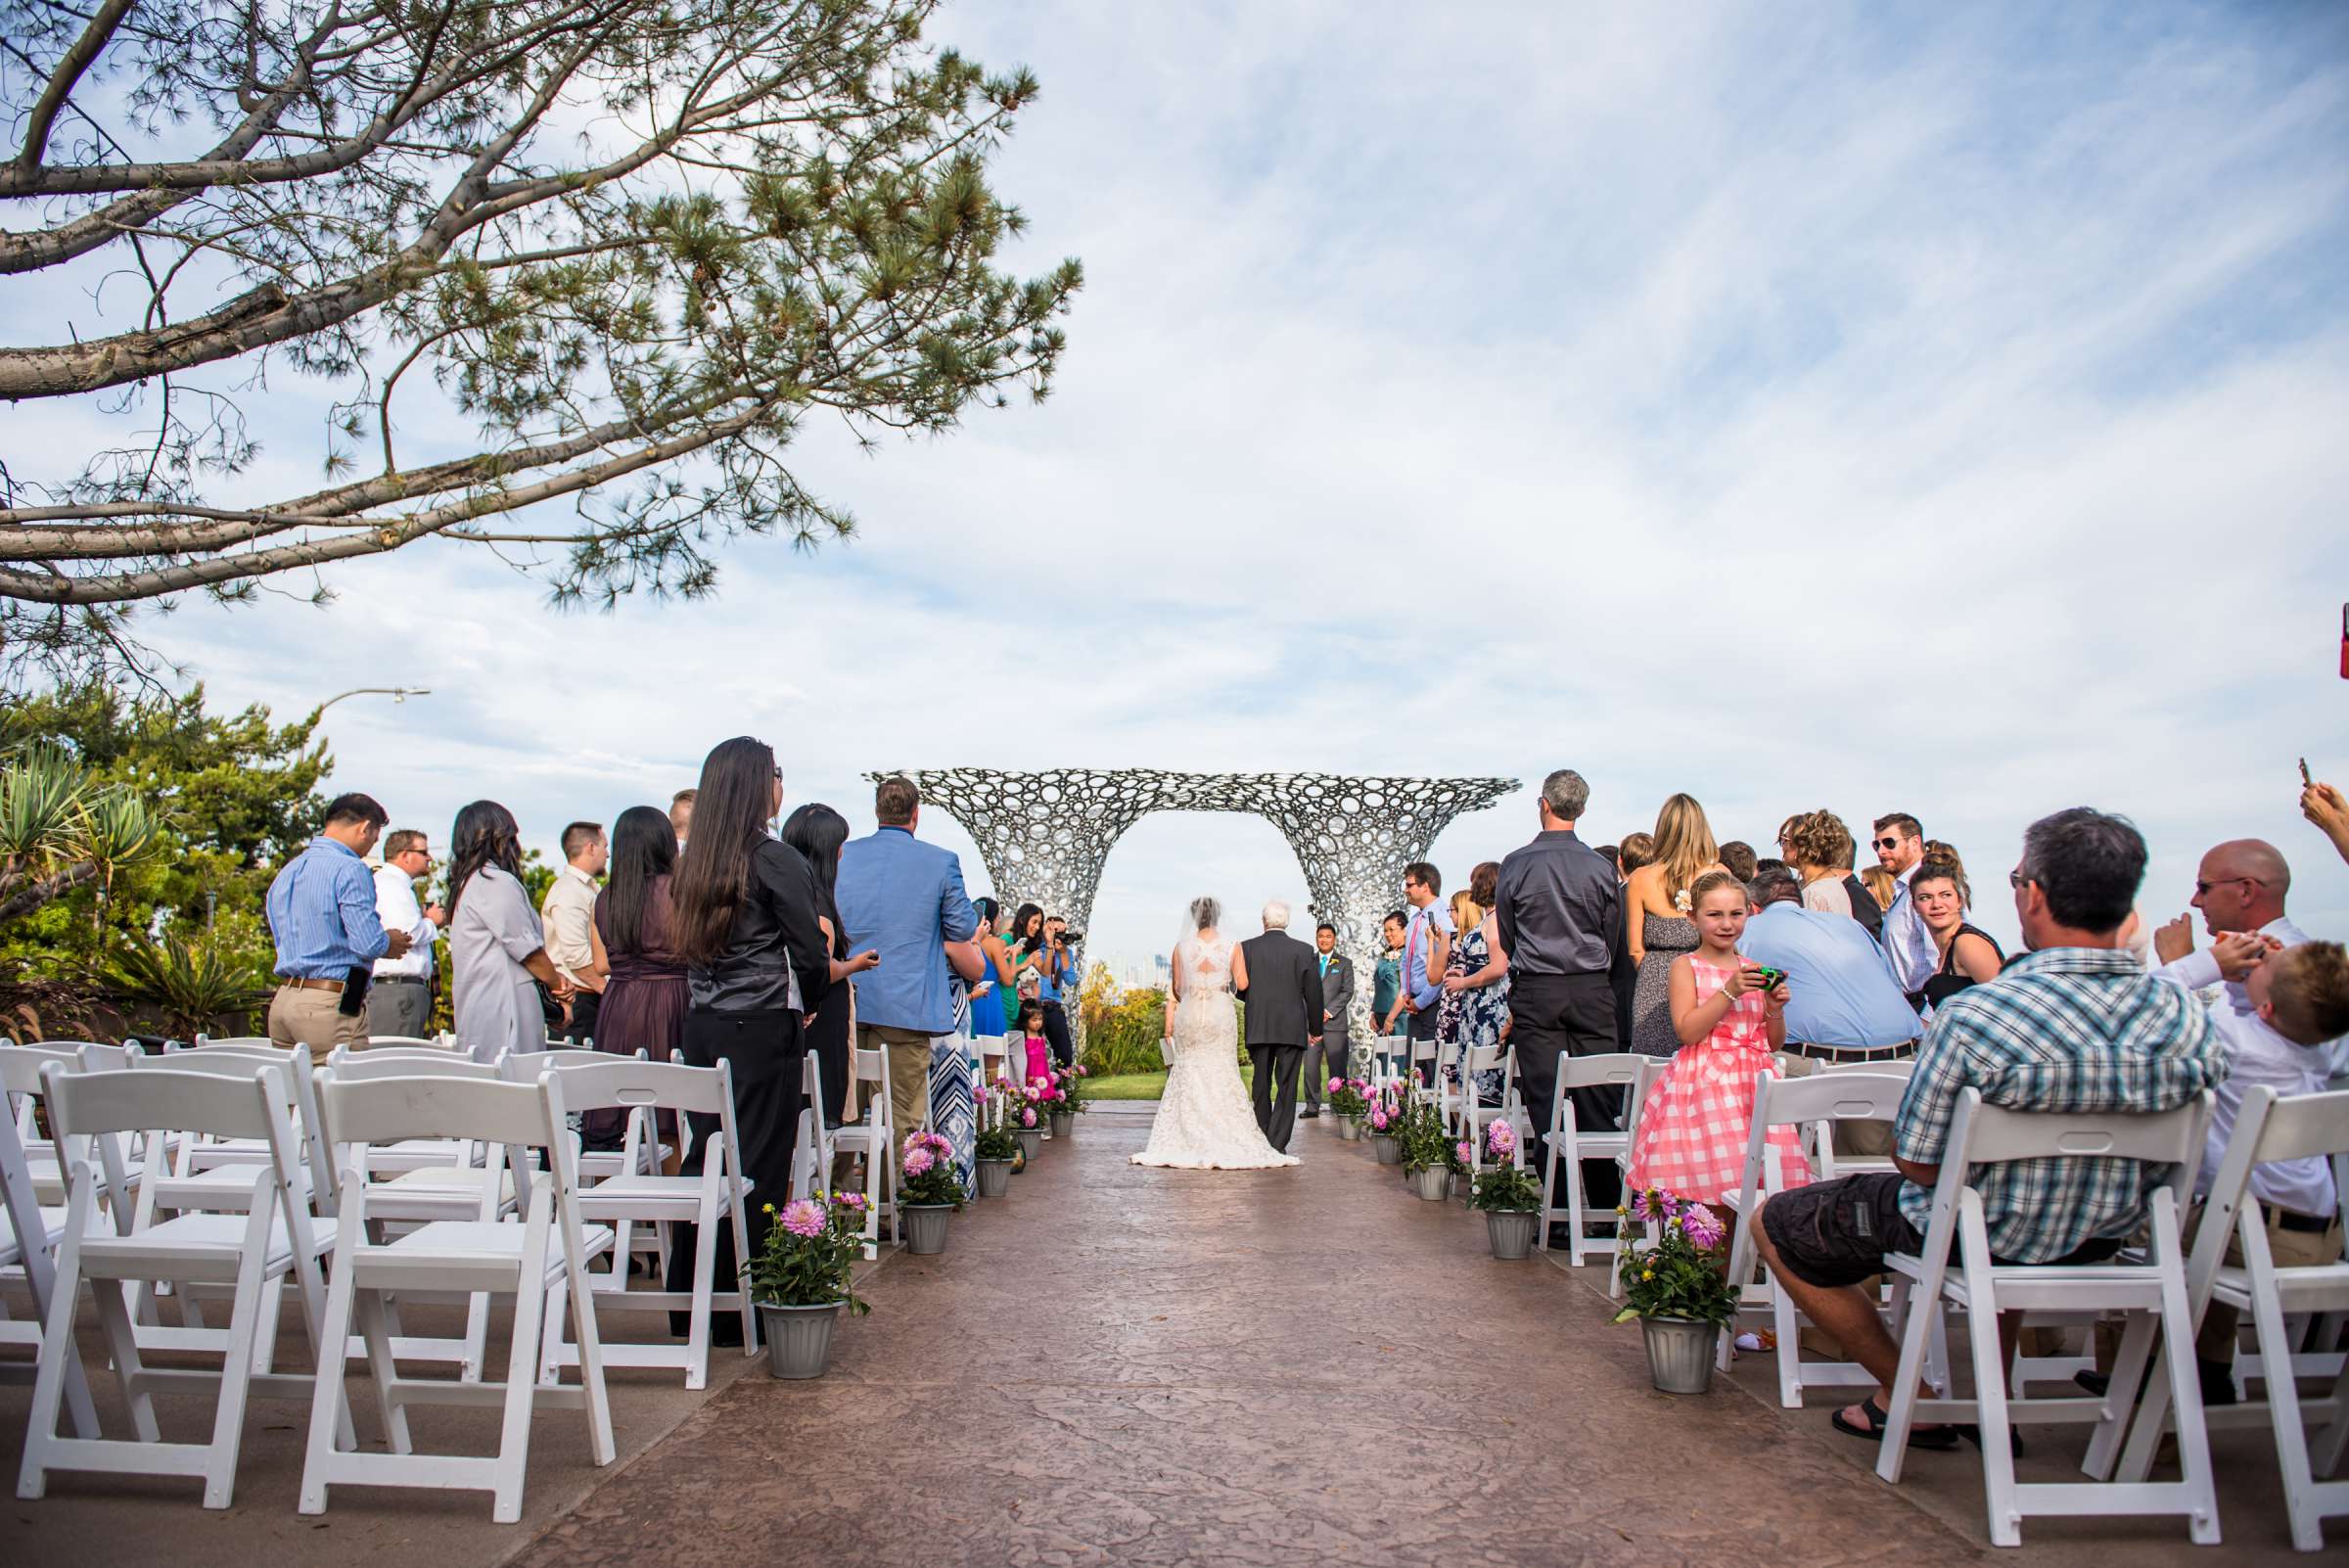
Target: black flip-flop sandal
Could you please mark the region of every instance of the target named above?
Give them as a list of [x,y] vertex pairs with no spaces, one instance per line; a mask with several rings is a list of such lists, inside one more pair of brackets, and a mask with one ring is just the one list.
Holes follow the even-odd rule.
[[[1865,1428],[1847,1419],[1841,1408],[1831,1412],[1831,1423],[1837,1430],[1872,1443],[1880,1443],[1883,1429],[1889,1420],[1888,1414],[1871,1396],[1862,1402],[1861,1408],[1870,1424]],[[1960,1440],[1958,1431],[1948,1426],[1921,1428],[1912,1426],[1908,1441],[1908,1448],[1931,1451],[1944,1451],[1956,1448]]]

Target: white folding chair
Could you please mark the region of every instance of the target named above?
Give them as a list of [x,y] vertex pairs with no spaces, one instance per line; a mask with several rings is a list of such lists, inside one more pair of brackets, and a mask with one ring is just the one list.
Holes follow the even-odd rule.
[[[1570,1263],[1582,1268],[1586,1252],[1617,1250],[1621,1237],[1589,1236],[1587,1226],[1592,1217],[1586,1204],[1581,1160],[1613,1158],[1628,1150],[1628,1133],[1611,1129],[1581,1130],[1568,1090],[1578,1088],[1614,1087],[1634,1100],[1659,1059],[1634,1053],[1610,1053],[1581,1057],[1559,1056],[1549,1123],[1554,1131],[1540,1153],[1543,1166],[1543,1220],[1537,1227],[1537,1246],[1547,1251],[1549,1225],[1562,1220],[1568,1226]],[[1566,1205],[1561,1208],[1555,1202],[1556,1168],[1562,1161],[1567,1184]],[[1611,1212],[1596,1218],[1612,1221]]]
[[[589,1259],[611,1247],[611,1231],[579,1222],[571,1135],[565,1128],[560,1074],[549,1072],[530,1085],[440,1076],[348,1081],[330,1075],[319,1088],[345,1188],[327,1314],[329,1341],[340,1345],[357,1316],[392,1452],[336,1452],[329,1437],[348,1408],[342,1378],[320,1378],[311,1413],[299,1509],[305,1514],[323,1513],[332,1485],[346,1484],[490,1491],[497,1523],[520,1520],[531,1416],[538,1406],[585,1408],[593,1462],[608,1465],[615,1453],[598,1329],[585,1282]],[[544,1150],[545,1168],[534,1173],[522,1220],[433,1222],[385,1244],[369,1239],[368,1213],[375,1189],[362,1178],[370,1146],[413,1138],[441,1138]],[[396,1366],[383,1301],[388,1293],[413,1290],[482,1292],[515,1297],[513,1336],[504,1384],[403,1377]],[[409,1433],[406,1407],[434,1403],[502,1406],[499,1451],[489,1457],[415,1453]],[[582,1286],[569,1297],[579,1345],[580,1385],[540,1382],[548,1304],[558,1286],[574,1278]]]
[[[2026,1113],[1984,1104],[1977,1088],[1967,1087],[1958,1097],[1920,1256],[1886,1253],[1904,1331],[1894,1398],[1879,1443],[1878,1476],[1899,1481],[1911,1428],[1918,1417],[1979,1422],[1989,1533],[1994,1545],[2019,1545],[2024,1516],[2185,1514],[2194,1543],[2216,1545],[2221,1536],[2198,1381],[2179,1224],[2181,1193],[2190,1192],[2213,1098],[2207,1090],[2170,1112],[2150,1114]],[[2086,1265],[2004,1265],[1991,1255],[1983,1200],[1971,1180],[1976,1167],[2028,1160],[2110,1157],[2168,1169],[2146,1205],[2144,1255]],[[2170,1355],[2166,1364],[2178,1412],[2181,1481],[2016,1483],[2010,1442],[2013,1421],[2097,1423],[2083,1469],[2092,1477],[2107,1471],[2130,1417],[2135,1377],[2157,1328]],[[2128,1317],[2114,1378],[2103,1398],[2009,1399],[1998,1325],[2001,1313],[2035,1309],[2072,1314],[2124,1313]],[[1949,1306],[1964,1311],[1974,1372],[1974,1398],[1921,1398],[1917,1391],[1935,1319]]]
[[978,1062],[978,1081],[981,1085],[991,1084],[998,1072],[1009,1072],[1009,1059],[1013,1053],[1009,1036],[998,1035],[994,1036],[973,1036],[972,1048]]
[[[642,1137],[655,1110],[717,1117],[717,1144],[706,1152],[700,1176],[627,1170],[580,1192],[577,1207],[581,1221],[612,1225],[618,1237],[609,1270],[589,1276],[588,1294],[597,1311],[687,1312],[690,1325],[685,1345],[605,1341],[601,1349],[607,1365],[683,1368],[689,1390],[706,1387],[713,1310],[739,1313],[746,1355],[756,1355],[758,1344],[752,1301],[738,1279],[716,1289],[714,1272],[719,1224],[731,1224],[736,1258],[750,1259],[744,1200],[755,1184],[742,1176],[729,1065],[721,1059],[714,1068],[673,1065],[598,1052],[599,1062],[572,1067],[560,1075],[565,1106],[571,1110],[630,1109],[630,1140]],[[691,1288],[685,1292],[629,1290],[625,1251],[630,1225],[694,1224],[698,1235]],[[549,1305],[551,1331],[541,1377],[551,1380],[562,1366],[579,1363],[577,1350],[563,1332],[560,1298]]]
[[878,1257],[879,1226],[885,1218],[890,1222],[893,1239],[897,1237],[895,1198],[899,1178],[895,1154],[895,1131],[886,1080],[886,1054],[880,1049],[852,1048],[852,1070],[856,1076],[863,1119],[831,1131],[834,1156],[859,1156],[863,1162],[864,1244],[867,1259]]
[[[30,1296],[34,1314],[31,1321],[11,1320],[0,1306],[0,1344],[33,1352],[33,1361],[0,1361],[0,1381],[32,1382],[38,1370],[37,1357],[53,1297],[56,1248],[64,1234],[68,1209],[41,1205],[14,1120],[0,1115],[0,1277],[23,1282]],[[83,1370],[77,1358],[68,1363],[64,1401],[77,1437],[94,1438],[102,1435]],[[20,1047],[0,1047],[0,1090],[37,1098],[40,1058]]]
[[[342,1083],[370,1082],[391,1078],[426,1076],[486,1081],[532,1081],[535,1073],[506,1071],[510,1054],[516,1062],[535,1062],[537,1053],[525,1055],[501,1052],[486,1062],[461,1053],[395,1049],[353,1051],[340,1045],[330,1052],[326,1066]],[[420,1189],[476,1188],[488,1177],[482,1175],[485,1151],[467,1140],[422,1138],[369,1149],[369,1176],[394,1179],[415,1176],[411,1186]]]
[[[13,1104],[13,1126],[24,1163],[30,1191],[37,1205],[55,1210],[61,1221],[66,1200],[63,1161],[54,1139],[40,1137],[33,1109],[40,1096],[40,1073],[52,1062],[70,1074],[90,1067],[89,1046],[51,1041],[30,1045],[0,1045],[0,1089]],[[135,1191],[138,1176],[127,1168],[128,1139],[92,1139],[97,1175],[104,1184],[103,1201],[116,1232],[129,1228],[129,1196]]]
[[377,1036],[371,1035],[365,1050],[401,1049],[418,1049],[448,1053],[454,1049],[454,1036],[443,1035],[436,1037]]
[[824,1089],[819,1056],[811,1050],[804,1056],[802,1098],[788,1198],[802,1198],[829,1189],[836,1142],[834,1130],[826,1128]]
[[1441,1104],[1440,1045],[1437,1040],[1413,1038],[1408,1043],[1406,1089],[1412,1103]]
[[[68,1169],[69,1208],[44,1332],[18,1491],[22,1499],[41,1498],[51,1470],[201,1476],[207,1509],[229,1506],[248,1396],[306,1398],[316,1385],[340,1386],[341,1359],[321,1329],[319,1256],[334,1243],[313,1230],[281,1067],[255,1063],[249,1078],[166,1069],[71,1075],[53,1063],[42,1074],[49,1113],[60,1141],[138,1131],[149,1133],[148,1166],[140,1202],[141,1222],[129,1235],[109,1235],[92,1227],[98,1186],[88,1161],[75,1152]],[[143,1363],[123,1282],[160,1279],[234,1284],[233,1304],[219,1369],[153,1368]],[[166,1129],[261,1141],[271,1151],[268,1162],[250,1168],[242,1213],[184,1213],[148,1224],[150,1205],[164,1177],[160,1131]],[[89,1283],[136,1440],[62,1437],[56,1424],[69,1361],[78,1362],[73,1330],[77,1290]],[[298,1279],[318,1376],[256,1371],[256,1335],[271,1318],[279,1279]],[[203,1444],[161,1442],[152,1401],[155,1391],[207,1386],[218,1395],[211,1437]],[[345,1417],[321,1437],[348,1449],[352,1430]]]
[[[2196,1331],[2214,1301],[2249,1316],[2265,1366],[2290,1366],[2293,1347],[2284,1319],[2293,1314],[2349,1312],[2349,1263],[2338,1259],[2317,1266],[2278,1267],[2273,1260],[2261,1206],[2248,1190],[2252,1168],[2263,1163],[2349,1152],[2349,1091],[2278,1098],[2271,1087],[2257,1084],[2246,1090],[2225,1154],[2204,1204],[2187,1269],[2189,1312]],[[2265,1377],[2266,1399],[2203,1408],[2206,1427],[2270,1426],[2276,1445],[2294,1545],[2305,1552],[2323,1550],[2323,1519],[2349,1514],[2349,1480],[2318,1479],[2337,1471],[2349,1443],[2349,1371],[2343,1371],[2324,1399],[2303,1402],[2292,1374]],[[2162,1346],[2118,1470],[2124,1482],[2142,1482],[2149,1473],[2163,1429],[2171,1422],[2168,1364],[2172,1347]],[[2142,1361],[2115,1365],[2114,1392],[2136,1388]],[[2326,1421],[2313,1463],[2306,1424],[2314,1418]],[[2224,1261],[2230,1239],[2237,1242],[2244,1264],[2231,1267]]]
[[[1805,1388],[1873,1388],[1878,1380],[1854,1361],[1803,1361],[1798,1344],[1805,1318],[1759,1262],[1748,1222],[1764,1202],[1786,1188],[1779,1161],[1770,1157],[1769,1133],[1773,1127],[1796,1126],[1814,1150],[1828,1147],[1832,1126],[1839,1121],[1887,1120],[1896,1114],[1908,1084],[1904,1076],[1847,1073],[1785,1079],[1766,1070],[1757,1074],[1757,1089],[1740,1187],[1726,1203],[1735,1216],[1727,1279],[1740,1291],[1740,1312],[1768,1314],[1776,1339],[1775,1353],[1781,1407],[1802,1408]],[[1725,1335],[1717,1352],[1717,1365],[1727,1367],[1733,1336]],[[1928,1381],[1940,1388],[1940,1356],[1930,1358]],[[1819,1170],[1821,1157],[1814,1151],[1808,1158],[1814,1179],[1827,1179]]]
[[1473,1146],[1467,1181],[1459,1183],[1465,1196],[1481,1172],[1486,1151],[1484,1126],[1507,1115],[1508,1091],[1505,1087],[1502,1106],[1484,1107],[1475,1085],[1478,1072],[1501,1071],[1504,1086],[1511,1081],[1505,1065],[1510,1053],[1506,1046],[1495,1045],[1466,1047],[1462,1053],[1460,1090],[1460,1137]]

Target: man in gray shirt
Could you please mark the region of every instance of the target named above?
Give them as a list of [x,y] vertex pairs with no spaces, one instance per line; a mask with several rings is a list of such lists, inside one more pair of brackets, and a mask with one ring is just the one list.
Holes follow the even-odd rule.
[[[1493,939],[1510,981],[1511,1037],[1524,1102],[1543,1139],[1549,1137],[1560,1057],[1599,1055],[1617,1051],[1617,991],[1630,985],[1631,973],[1624,939],[1622,897],[1616,867],[1576,837],[1575,824],[1588,803],[1589,787],[1579,773],[1563,768],[1546,776],[1539,804],[1541,834],[1503,859],[1497,880]],[[1596,1087],[1570,1090],[1579,1129],[1616,1128],[1622,1109],[1617,1089]],[[1620,1173],[1612,1160],[1582,1162],[1587,1203],[1603,1211],[1615,1207],[1620,1195]]]

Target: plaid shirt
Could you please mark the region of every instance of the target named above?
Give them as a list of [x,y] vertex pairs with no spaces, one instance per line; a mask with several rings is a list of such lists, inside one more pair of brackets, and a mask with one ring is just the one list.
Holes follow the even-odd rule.
[[[2171,1111],[2227,1076],[2223,1041],[2200,1005],[2178,989],[2153,980],[2123,950],[2053,948],[2018,956],[1993,981],[1967,990],[1938,1009],[1925,1037],[1896,1123],[1896,1152],[1906,1161],[1940,1164],[1959,1091],[1972,1085],[1986,1103],[2022,1111],[2085,1113]],[[2051,1262],[2093,1239],[2126,1236],[2140,1225],[2147,1196],[2168,1170],[2119,1158],[2041,1158],[1981,1168],[1974,1184],[1983,1199],[1990,1248],[2002,1260],[2022,1264]],[[1921,1232],[1929,1224],[1932,1191],[1911,1182],[1900,1190],[1902,1212]]]

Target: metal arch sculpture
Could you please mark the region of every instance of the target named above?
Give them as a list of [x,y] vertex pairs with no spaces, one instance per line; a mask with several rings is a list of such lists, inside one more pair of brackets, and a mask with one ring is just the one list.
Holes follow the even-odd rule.
[[1008,902],[1033,901],[1067,917],[1078,930],[1088,929],[1103,868],[1118,839],[1140,818],[1159,809],[1235,811],[1263,815],[1283,834],[1305,872],[1313,918],[1333,924],[1357,970],[1354,1038],[1367,1037],[1369,992],[1380,921],[1399,896],[1402,868],[1424,855],[1444,827],[1464,812],[1480,809],[1520,788],[1511,779],[1372,777],[1311,773],[1203,774],[1141,769],[1065,769],[1036,771],[955,768],[906,771],[925,799],[958,821],[978,846],[998,896]]

